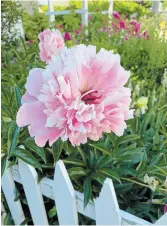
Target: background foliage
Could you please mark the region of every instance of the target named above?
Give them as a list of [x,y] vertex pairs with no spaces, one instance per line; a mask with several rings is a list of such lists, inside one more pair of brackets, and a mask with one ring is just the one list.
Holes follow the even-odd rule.
[[1,38],[2,42],[7,43],[13,41],[15,41],[16,37],[16,33],[17,33],[15,29],[14,28],[19,19],[20,19],[23,12],[23,10],[20,3],[16,1],[17,2],[11,1],[1,1],[1,11],[2,15],[1,20]]

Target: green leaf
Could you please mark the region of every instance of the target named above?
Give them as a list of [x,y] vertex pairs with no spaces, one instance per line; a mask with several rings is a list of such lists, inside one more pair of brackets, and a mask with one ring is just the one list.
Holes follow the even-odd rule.
[[7,155],[3,155],[1,158],[1,177],[2,177],[6,167]]
[[40,164],[37,160],[32,154],[25,150],[20,148],[18,148],[13,152],[13,156],[14,155],[22,160],[27,163],[31,165],[35,168],[38,168],[41,172],[42,170],[41,166]]
[[142,147],[137,147],[136,149],[136,144],[134,143],[130,145],[129,145],[124,148],[117,148],[116,150],[116,154],[115,152],[116,156],[118,156],[125,152],[130,151],[135,151],[133,150],[137,151],[144,150],[144,148]]
[[145,150],[143,153],[143,156],[138,165],[136,168],[136,171],[144,171],[146,169],[147,165],[147,160],[148,162],[147,157],[147,153]]
[[24,146],[28,148],[32,151],[33,151],[42,158],[45,163],[46,163],[46,155],[44,149],[39,147],[35,144],[34,140],[30,139],[27,139],[24,144],[26,145]]
[[16,191],[14,200],[15,202],[19,200],[20,194],[17,188],[16,187]]
[[25,78],[23,78],[19,80],[17,84],[18,87],[22,89],[25,84]]
[[107,155],[112,156],[112,154],[109,150],[105,148],[105,149],[101,146],[99,145],[89,144],[89,146],[93,147],[98,150],[102,152],[102,153]]
[[163,157],[163,153],[160,153],[154,157],[151,161],[149,165],[151,167],[158,164],[158,163],[161,159]]
[[52,217],[56,216],[57,213],[56,208],[54,205],[53,208],[50,209],[48,213],[49,218],[54,218]]
[[11,162],[11,159],[8,163],[8,168],[9,168],[15,165],[17,161],[17,159],[15,159],[13,160]]
[[25,220],[21,222],[20,226],[21,225],[27,225],[28,222],[32,220],[28,218],[25,218]]
[[114,162],[114,159],[110,157],[106,156],[101,157],[103,158],[98,158],[97,161],[97,168],[103,168],[108,165]]
[[28,203],[26,198],[21,198],[21,202],[27,206],[28,206]]
[[15,149],[17,145],[17,140],[19,136],[20,130],[20,128],[15,124],[17,123],[13,122],[10,127],[8,133],[8,140],[7,144],[9,152],[9,157],[11,156]]
[[53,163],[47,163],[40,165],[43,167],[41,168],[48,169],[54,169],[55,167]]
[[15,48],[11,43],[10,46],[15,54],[19,60],[22,60],[20,55],[16,50]]
[[121,167],[115,170],[117,171],[115,172],[119,173],[120,176],[128,176],[128,175],[132,176],[136,176],[136,170],[131,168]]
[[71,176],[78,175],[82,176],[86,176],[87,174],[86,170],[85,170],[81,167],[71,167],[73,168],[69,168],[68,171],[69,175]]
[[58,161],[63,149],[63,145],[64,145],[63,141],[59,138],[53,145],[52,147],[54,162],[55,165],[57,161]]
[[92,173],[91,176],[92,179],[98,182],[99,182],[102,186],[106,178],[105,176],[99,173]]
[[[159,172],[161,172],[163,176],[167,176],[167,167],[166,165],[166,170],[165,170],[161,167],[155,166],[154,164],[155,169],[156,167],[158,171],[159,169]],[[152,171],[153,171],[153,170],[152,169]]]
[[141,139],[140,138],[140,136],[133,134],[129,135],[123,136],[119,138],[118,139],[118,143],[119,145],[122,144],[134,141],[135,140]]
[[138,152],[134,151],[130,151],[130,152],[123,153],[120,157],[117,158],[122,161],[127,162],[137,163],[141,161],[143,157],[144,153],[143,151]]
[[116,171],[115,171],[107,168],[101,169],[96,172],[101,173],[107,177],[117,180],[120,184],[121,183],[118,173]]
[[3,224],[6,225],[14,225],[12,217],[10,213],[8,212],[4,220]]
[[87,157],[85,153],[81,148],[77,146],[77,150],[78,150],[85,164],[86,166],[87,164]]
[[66,152],[69,156],[70,155],[76,152],[77,154],[77,148],[71,145],[69,145],[67,141],[65,143],[64,141],[64,145],[63,148]]
[[129,182],[131,183],[117,184],[114,186],[117,192],[117,194],[121,194],[129,192],[132,190],[133,183]]
[[16,86],[15,89],[15,94],[17,106],[19,109],[21,105],[21,96],[19,88]]
[[66,159],[63,159],[63,162],[67,164],[75,165],[80,166],[85,166],[83,162],[80,160],[76,158],[70,157]]
[[91,199],[92,195],[92,190],[91,181],[90,177],[89,177],[85,179],[83,187],[84,193],[84,208],[86,208],[87,204],[88,204],[90,199]]
[[115,144],[115,135],[113,133],[110,133],[106,134],[106,135],[112,143],[114,146]]

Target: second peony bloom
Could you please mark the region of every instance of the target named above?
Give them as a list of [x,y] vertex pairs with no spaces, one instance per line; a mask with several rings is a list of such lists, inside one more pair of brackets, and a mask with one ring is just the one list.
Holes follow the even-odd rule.
[[63,141],[69,139],[72,145],[78,145],[86,143],[88,138],[95,141],[99,140],[104,132],[108,133],[113,132],[119,136],[123,135],[124,130],[126,126],[125,120],[133,117],[133,110],[129,110],[131,99],[131,92],[129,88],[124,87],[129,77],[129,73],[120,65],[120,56],[112,52],[101,49],[97,54],[95,46],[78,45],[69,49],[65,48],[56,56],[52,56],[51,60],[45,69],[35,68],[30,71],[25,87],[27,91],[22,98],[22,105],[19,110],[17,116],[17,123],[19,127],[28,126],[30,135],[34,137],[37,145],[43,147],[48,140],[51,146],[60,136]]
[[48,63],[51,59],[52,55],[58,54],[61,49],[65,46],[63,36],[62,38],[61,32],[57,29],[52,32],[50,29],[46,29],[38,35],[40,42],[39,41],[40,57],[41,61]]

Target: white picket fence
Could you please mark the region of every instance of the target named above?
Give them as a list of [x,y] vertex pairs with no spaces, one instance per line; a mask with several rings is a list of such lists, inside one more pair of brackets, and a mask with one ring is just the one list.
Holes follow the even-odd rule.
[[[47,11],[46,15],[49,16],[49,21],[50,23],[54,22],[56,14],[57,15],[65,15],[70,14],[73,10],[66,10],[58,11],[54,11],[54,4],[53,0],[48,0],[48,13]],[[93,14],[93,12],[89,12],[88,7],[88,0],[81,0],[82,2],[82,8],[78,10],[74,10],[77,15],[78,14],[81,14],[82,21],[82,25],[87,27],[88,25],[88,16],[89,14]],[[109,16],[110,17],[111,17],[113,9],[113,4],[114,0],[108,0],[109,2],[109,6],[108,10],[104,11],[101,11],[102,14],[107,14],[108,12]]]
[[[71,10],[66,10],[58,11],[54,11],[54,1],[52,0],[48,0],[48,13],[47,11],[46,15],[49,16],[49,22],[51,23],[55,21],[55,16],[58,15],[64,15],[69,14],[73,11]],[[79,0],[82,1],[82,5],[81,9],[77,10],[74,10],[76,14],[81,14],[82,21],[82,25],[87,27],[88,25],[88,16],[89,14],[93,14],[93,12],[89,12],[88,5],[88,1],[90,0]],[[167,13],[164,11],[162,11],[162,5],[161,0],[152,0],[152,6],[151,8],[152,12],[157,14],[160,13]],[[108,10],[104,11],[101,11],[102,14],[107,14],[108,12],[109,18],[110,18],[112,14],[113,10],[113,8],[114,0],[109,0],[109,6]],[[119,0],[115,0],[116,2],[117,1]]]
[[[49,179],[45,177],[37,184],[37,173],[35,169],[31,166],[19,160],[18,165],[6,169],[4,174],[2,178],[2,188],[12,216],[14,221],[15,225],[19,225],[25,220],[24,211],[21,205],[20,200],[14,201],[16,194],[16,189],[14,181],[22,184],[25,192],[26,197],[30,211],[34,225],[49,225],[45,208],[43,200],[43,195],[55,201],[58,216],[59,224],[62,225],[78,225],[78,212],[96,221],[96,225],[153,225],[150,223],[124,211],[120,210],[113,185],[112,180],[107,178],[105,181],[101,191],[99,197],[94,200],[94,202],[90,202],[84,210],[84,201],[83,203],[84,196],[81,192],[75,191],[72,184],[66,169],[63,163],[63,161],[59,160],[56,165],[55,169],[54,180]],[[162,225],[167,225],[167,213],[161,217],[154,225]]]

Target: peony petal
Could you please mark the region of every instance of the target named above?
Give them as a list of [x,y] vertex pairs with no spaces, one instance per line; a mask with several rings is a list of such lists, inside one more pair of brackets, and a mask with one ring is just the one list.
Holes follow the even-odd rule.
[[86,122],[90,120],[94,117],[95,117],[96,111],[95,113],[94,107],[95,109],[94,105],[87,105],[83,103],[82,102],[79,106],[79,108],[77,112],[76,113],[76,119],[81,122]]
[[23,104],[26,103],[32,103],[37,101],[37,98],[33,96],[31,96],[27,91],[22,97],[21,103]]
[[25,86],[26,89],[31,96],[37,97],[40,93],[40,91],[42,87],[43,82],[42,77],[42,72],[45,70],[43,69],[36,68],[31,70],[30,69],[29,75],[27,79],[27,82]]
[[44,107],[45,106],[41,103],[37,101],[38,102],[30,103],[32,104],[25,103],[21,106],[17,114],[17,118],[16,120],[19,127],[21,127],[33,124],[35,122],[41,120],[46,117],[44,113],[43,114]]
[[56,128],[60,129],[64,128],[67,121],[66,114],[66,110],[61,106],[57,108],[47,119],[46,123],[46,127],[58,127]]

